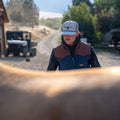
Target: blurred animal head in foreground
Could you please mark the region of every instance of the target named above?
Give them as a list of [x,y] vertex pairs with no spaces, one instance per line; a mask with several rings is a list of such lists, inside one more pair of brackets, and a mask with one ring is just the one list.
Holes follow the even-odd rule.
[[108,120],[119,120],[120,118],[119,112],[120,104],[120,67],[100,68],[86,69],[80,70],[76,70],[56,72],[28,71],[20,69],[14,68],[9,67],[2,64],[0,64],[0,116],[0,120],[53,120]]

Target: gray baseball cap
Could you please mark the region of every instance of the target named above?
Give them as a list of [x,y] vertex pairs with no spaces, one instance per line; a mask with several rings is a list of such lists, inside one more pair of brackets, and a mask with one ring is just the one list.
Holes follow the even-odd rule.
[[71,20],[69,21],[64,22],[62,26],[62,30],[61,35],[75,35],[78,31],[78,23],[74,21]]

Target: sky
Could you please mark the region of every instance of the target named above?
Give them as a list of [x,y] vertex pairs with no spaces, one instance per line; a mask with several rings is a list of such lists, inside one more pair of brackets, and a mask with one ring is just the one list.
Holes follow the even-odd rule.
[[[63,12],[68,10],[68,5],[72,6],[70,5],[72,5],[72,0],[34,0],[34,1],[38,7],[40,11],[45,12],[51,12],[63,14]],[[5,4],[5,2],[8,0],[3,0]]]
[[[64,11],[68,11],[68,6],[72,6],[72,0],[34,0],[34,1],[38,7],[40,11],[41,17],[44,17],[44,15],[47,16],[54,16],[54,15],[58,17],[61,17],[64,12]],[[5,2],[3,3],[7,2],[7,0],[2,0]],[[92,3],[94,0],[91,0]],[[56,14],[51,14],[54,13]]]
[[[65,10],[66,12],[68,9],[68,5],[71,6],[72,6],[72,0],[34,0],[34,1],[38,7],[40,11],[45,12],[51,12],[63,14]],[[5,2],[8,0],[3,0],[5,4]],[[90,1],[93,2],[93,0]]]

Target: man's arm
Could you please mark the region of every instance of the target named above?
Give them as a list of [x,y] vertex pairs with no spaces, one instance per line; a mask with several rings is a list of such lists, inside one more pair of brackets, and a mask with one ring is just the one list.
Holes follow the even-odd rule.
[[53,49],[50,57],[49,64],[47,70],[48,71],[52,70],[56,70],[58,65],[58,61],[57,63],[54,52],[54,49]]
[[95,52],[94,48],[91,46],[91,57],[89,61],[90,66],[93,67],[101,67]]

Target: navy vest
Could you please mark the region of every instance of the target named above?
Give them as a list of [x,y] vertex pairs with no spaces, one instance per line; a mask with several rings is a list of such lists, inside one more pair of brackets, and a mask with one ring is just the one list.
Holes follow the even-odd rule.
[[55,48],[54,49],[55,56],[57,61],[58,61],[59,65],[59,70],[66,70],[75,69],[88,68],[90,67],[89,62],[91,52],[90,48],[90,44],[86,43],[80,41],[77,45],[75,49],[74,57],[72,57],[70,52],[68,48],[63,44],[62,44]]

